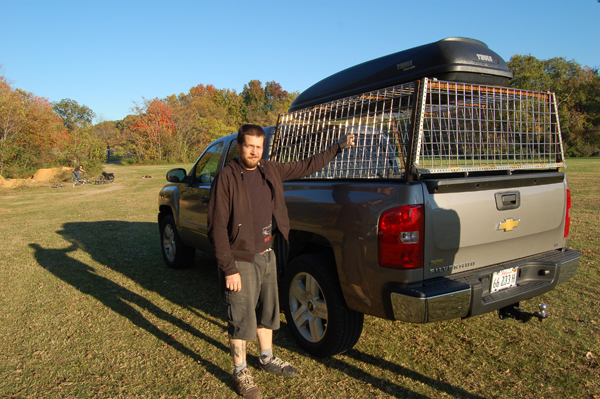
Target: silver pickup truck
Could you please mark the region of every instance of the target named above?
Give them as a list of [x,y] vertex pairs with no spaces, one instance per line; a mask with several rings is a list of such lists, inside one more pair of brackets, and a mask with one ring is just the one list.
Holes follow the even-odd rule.
[[[470,317],[497,310],[500,317],[522,320],[548,317],[544,308],[531,313],[519,309],[519,302],[541,295],[570,279],[578,268],[580,253],[567,248],[571,204],[555,96],[551,93],[528,91],[506,87],[512,75],[503,60],[480,41],[463,38],[450,38],[363,63],[330,76],[300,94],[286,114],[280,115],[277,126],[265,128],[268,142],[263,157],[282,162],[295,161],[319,152],[347,133],[355,133],[358,145],[338,155],[327,167],[307,178],[283,183],[291,226],[289,242],[275,234],[274,247],[278,260],[281,303],[292,334],[304,350],[316,356],[330,356],[350,349],[361,336],[364,314],[392,320],[420,323]],[[212,253],[207,234],[207,208],[211,183],[221,168],[238,155],[234,134],[218,139],[206,148],[190,171],[175,168],[167,173],[168,184],[160,191],[158,220],[164,259],[169,267],[180,268],[192,263],[196,249]]]

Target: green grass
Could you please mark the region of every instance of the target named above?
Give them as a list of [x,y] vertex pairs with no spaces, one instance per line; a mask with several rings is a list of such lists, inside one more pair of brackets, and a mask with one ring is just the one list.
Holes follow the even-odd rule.
[[[228,350],[224,307],[219,296],[215,261],[198,252],[196,267],[177,271],[166,268],[161,257],[157,223],[157,196],[169,166],[110,166],[107,171],[116,173],[116,182],[112,185],[51,188],[51,182],[0,190],[0,309],[0,398],[236,398],[230,380],[232,366]],[[583,253],[580,267],[574,279],[540,298],[521,303],[526,310],[535,310],[539,301],[548,304],[550,316],[544,323],[500,321],[495,314],[424,325],[409,324],[366,317],[363,335],[353,350],[329,359],[315,359],[300,350],[284,325],[275,335],[275,352],[301,370],[298,378],[287,380],[258,372],[253,373],[266,398],[520,398],[600,398],[600,276],[598,272],[600,224],[600,160],[569,160],[567,172],[573,196],[571,246]],[[256,343],[249,346],[249,366],[255,371],[258,351]],[[140,178],[151,174],[153,179]]]

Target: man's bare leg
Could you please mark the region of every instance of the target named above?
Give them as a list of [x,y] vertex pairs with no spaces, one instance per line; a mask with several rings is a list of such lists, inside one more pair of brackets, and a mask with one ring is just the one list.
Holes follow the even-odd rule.
[[260,399],[262,395],[259,389],[254,382],[250,372],[246,365],[246,341],[229,337],[232,357],[234,362],[234,370],[233,379],[234,385],[238,394],[245,398],[252,399]]
[[230,343],[231,353],[235,368],[238,372],[246,366],[246,341],[239,339],[234,339],[230,337],[229,339]]
[[272,349],[273,331],[269,329],[262,327],[258,327],[257,329],[257,333],[259,344],[261,351],[266,350]]

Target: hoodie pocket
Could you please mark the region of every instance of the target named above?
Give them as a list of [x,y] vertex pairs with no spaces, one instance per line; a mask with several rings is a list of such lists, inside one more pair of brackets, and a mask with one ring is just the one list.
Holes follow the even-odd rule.
[[230,245],[235,243],[239,235],[241,230],[242,224],[238,224],[234,232],[234,233],[230,239]]

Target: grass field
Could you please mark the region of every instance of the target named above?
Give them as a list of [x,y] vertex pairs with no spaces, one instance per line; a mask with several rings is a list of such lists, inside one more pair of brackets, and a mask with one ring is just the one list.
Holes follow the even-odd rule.
[[[161,257],[157,221],[157,193],[163,185],[167,166],[109,166],[107,171],[116,173],[116,182],[110,185],[51,188],[51,182],[0,190],[0,319],[0,398],[235,398],[230,379],[232,366],[228,351],[224,307],[219,296],[215,261],[198,252],[196,267],[178,271],[167,269]],[[289,381],[256,371],[258,349],[256,343],[249,346],[249,364],[265,398],[530,398],[600,398],[600,242],[600,159],[571,160],[567,170],[573,197],[571,246],[582,253],[580,268],[574,279],[540,298],[521,303],[526,310],[536,310],[539,302],[547,303],[550,316],[544,323],[500,321],[495,314],[425,325],[407,324],[366,317],[364,331],[357,345],[349,352],[324,360],[311,357],[300,350],[284,325],[275,335],[276,353],[299,368],[300,376]],[[151,174],[153,179],[140,178]]]

